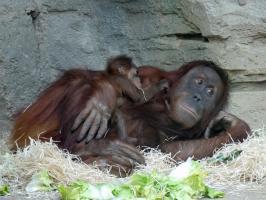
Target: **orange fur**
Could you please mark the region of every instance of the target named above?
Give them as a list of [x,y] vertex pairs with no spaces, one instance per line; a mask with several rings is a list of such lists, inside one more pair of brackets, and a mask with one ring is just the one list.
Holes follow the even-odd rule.
[[58,141],[58,145],[62,147],[72,149],[76,144],[76,138],[78,134],[71,134],[71,128],[75,119],[85,106],[87,102],[92,96],[106,105],[111,108],[115,107],[117,90],[116,85],[113,85],[106,76],[105,72],[101,71],[84,70],[78,69],[74,69],[65,72],[59,79],[51,84],[48,88],[44,90],[34,103],[28,107],[15,118],[14,127],[11,134],[10,139],[11,148],[15,151],[17,147],[26,147],[29,143],[29,138],[38,139],[45,141],[51,138],[56,141]]

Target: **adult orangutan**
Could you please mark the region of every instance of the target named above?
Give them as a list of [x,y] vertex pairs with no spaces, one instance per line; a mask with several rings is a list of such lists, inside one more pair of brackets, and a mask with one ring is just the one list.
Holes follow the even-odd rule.
[[[95,138],[100,138],[98,134],[107,128],[107,123],[116,106],[116,94],[105,73],[86,70],[74,70],[66,72],[63,76],[46,89],[35,103],[17,117],[11,139],[11,144],[17,142],[18,146],[24,146],[28,136],[44,140],[51,137],[55,140],[59,141],[58,145],[82,156],[83,160],[88,163],[95,161],[105,162],[112,165],[118,165],[129,171],[135,163],[145,163],[143,158],[134,145],[155,147],[159,146],[163,152],[172,152],[175,159],[185,159],[191,155],[197,159],[212,155],[214,150],[220,147],[225,143],[229,143],[233,141],[242,141],[251,130],[245,122],[230,114],[221,111],[226,103],[228,96],[228,81],[226,73],[212,62],[206,61],[195,61],[184,65],[179,69],[171,72],[167,72],[151,67],[141,67],[138,74],[144,86],[149,87],[163,79],[168,80],[170,86],[168,90],[161,91],[148,102],[142,105],[136,105],[129,102],[121,107],[128,136],[137,140],[132,144],[119,138],[117,132],[117,126],[112,125],[105,138],[101,139],[94,139],[87,142],[86,138],[93,134]],[[81,142],[77,142],[81,129],[87,133]],[[91,117],[92,112],[97,113],[98,117]],[[99,131],[95,133],[95,125]],[[72,130],[73,122],[76,127]]]

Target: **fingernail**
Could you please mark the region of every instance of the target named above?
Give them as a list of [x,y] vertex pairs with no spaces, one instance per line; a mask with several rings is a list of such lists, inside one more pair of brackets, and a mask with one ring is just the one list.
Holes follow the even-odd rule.
[[91,141],[89,140],[85,142],[87,144]]

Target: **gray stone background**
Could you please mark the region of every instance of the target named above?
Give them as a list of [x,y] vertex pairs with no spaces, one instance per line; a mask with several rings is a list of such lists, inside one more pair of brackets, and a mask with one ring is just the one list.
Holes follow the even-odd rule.
[[17,110],[33,101],[36,96],[49,82],[53,81],[62,70],[72,68],[78,65],[87,65],[92,69],[104,69],[106,58],[119,54],[127,54],[133,57],[138,65],[150,64],[168,70],[175,69],[185,62],[195,59],[209,59],[215,61],[229,72],[232,83],[232,89],[229,110],[233,113],[249,122],[252,128],[260,128],[266,121],[266,16],[266,0],[261,0],[0,0],[0,127],[8,127],[10,116]]

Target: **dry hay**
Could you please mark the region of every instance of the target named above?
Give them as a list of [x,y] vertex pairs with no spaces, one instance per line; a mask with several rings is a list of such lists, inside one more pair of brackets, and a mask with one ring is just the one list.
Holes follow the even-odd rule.
[[[96,166],[84,164],[78,157],[60,149],[52,142],[31,141],[30,145],[24,149],[20,150],[14,155],[6,148],[6,143],[2,140],[0,144],[0,173],[1,179],[0,183],[8,183],[13,191],[25,193],[25,186],[30,180],[33,174],[43,169],[48,170],[50,175],[54,178],[56,182],[64,183],[68,183],[78,179],[86,180],[91,183],[108,182],[116,181],[116,178],[109,174],[108,171],[101,171]],[[239,156],[226,163],[217,163],[213,162],[213,157],[201,160],[202,165],[209,175],[206,181],[211,185],[216,187],[222,189],[234,186],[233,191],[241,190],[245,186],[257,185],[263,181],[266,174],[266,133],[264,129],[260,129],[253,132],[253,135],[248,137],[243,143],[235,143],[226,145],[215,153],[214,157],[222,155],[227,156],[236,150],[241,152]],[[162,172],[169,171],[178,164],[172,159],[170,154],[165,154],[155,149],[150,149],[143,152],[148,165],[144,166],[138,166],[138,171],[149,171],[156,170]]]
[[31,178],[33,174],[42,170],[47,170],[51,176],[55,179],[56,182],[63,183],[69,183],[78,179],[83,179],[88,181],[92,183],[107,182],[111,181],[115,178],[107,173],[100,170],[95,166],[91,165],[87,165],[81,161],[79,157],[75,155],[71,154],[66,151],[59,149],[55,143],[51,142],[43,142],[31,140],[30,145],[23,149],[19,149],[16,154],[6,153],[0,156],[0,175],[5,179],[10,181],[21,186],[28,183]]
[[[253,190],[258,190],[259,186],[265,187],[265,184],[261,185],[261,183],[265,182],[266,172],[266,132],[265,128],[261,128],[253,131],[253,134],[248,137],[243,143],[233,143],[225,145],[214,154],[213,157],[200,160],[205,169],[208,173],[207,181],[210,185],[215,186],[221,189],[226,188],[233,188],[232,192],[240,191],[244,189]],[[226,162],[213,162],[215,157],[222,157],[233,156],[233,160]],[[237,152],[238,155],[234,157],[232,153]]]

